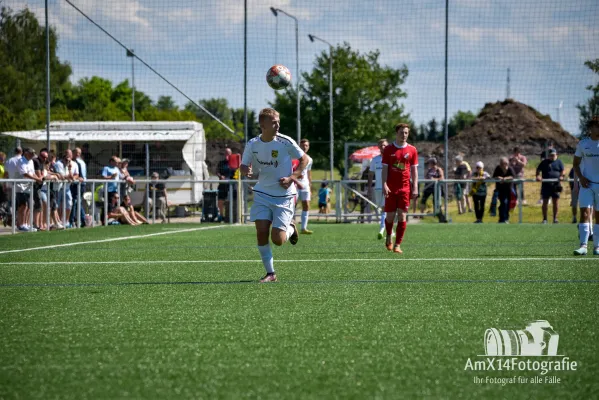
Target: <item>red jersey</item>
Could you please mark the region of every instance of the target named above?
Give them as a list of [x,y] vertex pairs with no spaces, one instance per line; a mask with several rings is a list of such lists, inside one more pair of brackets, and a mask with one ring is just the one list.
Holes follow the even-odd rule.
[[400,148],[394,142],[386,147],[383,152],[382,161],[383,164],[388,166],[387,184],[391,192],[396,193],[399,191],[410,191],[410,186],[411,166],[418,166],[418,156],[416,148],[412,145],[408,144]]

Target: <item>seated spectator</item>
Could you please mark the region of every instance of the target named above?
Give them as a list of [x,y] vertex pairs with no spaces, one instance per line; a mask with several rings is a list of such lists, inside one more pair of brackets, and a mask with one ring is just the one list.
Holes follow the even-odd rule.
[[547,179],[558,179],[558,182],[543,182],[541,188],[541,197],[543,201],[542,206],[543,224],[547,224],[547,212],[549,199],[553,199],[553,223],[558,223],[557,217],[559,200],[562,187],[560,181],[565,177],[565,168],[561,160],[559,160],[556,149],[554,148],[549,150],[549,156],[538,165],[536,172],[536,180],[541,181]]
[[123,207],[119,205],[120,195],[117,193],[113,194],[108,205],[108,211],[107,218],[102,218],[105,225],[123,224],[130,225],[140,225],[142,222],[137,222],[132,219],[128,211]]
[[472,185],[470,192],[470,194],[473,198],[474,207],[476,218],[475,223],[483,223],[484,209],[485,202],[487,195],[487,188],[485,180],[490,178],[490,174],[484,171],[484,165],[482,161],[478,161],[475,166],[476,170],[473,174],[471,178],[475,181]]
[[136,211],[135,210],[133,205],[131,202],[131,198],[129,195],[125,195],[121,204],[121,207],[125,209],[128,213],[132,220],[140,224],[142,223],[147,224],[149,223],[146,218]]

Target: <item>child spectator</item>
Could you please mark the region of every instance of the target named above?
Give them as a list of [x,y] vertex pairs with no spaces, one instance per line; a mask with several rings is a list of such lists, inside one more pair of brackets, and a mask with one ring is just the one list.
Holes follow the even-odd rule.
[[[318,194],[319,198],[319,214],[325,214],[325,215],[329,213],[330,195],[331,191],[328,187],[328,183],[327,182],[323,182],[320,189]],[[327,215],[324,220],[328,219]]]

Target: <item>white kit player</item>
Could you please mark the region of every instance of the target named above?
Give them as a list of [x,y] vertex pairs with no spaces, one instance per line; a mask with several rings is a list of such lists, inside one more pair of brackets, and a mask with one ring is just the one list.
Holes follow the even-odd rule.
[[[294,246],[298,240],[298,234],[293,219],[295,206],[296,184],[301,172],[305,169],[308,160],[303,151],[294,140],[287,136],[278,133],[280,124],[279,113],[271,108],[264,108],[259,115],[259,123],[262,133],[248,142],[244,150],[240,167],[240,172],[244,175],[250,177],[254,171],[258,173],[258,181],[253,189],[254,195],[254,201],[250,213],[250,219],[255,223],[257,234],[257,243],[263,264],[268,274],[259,281],[263,283],[277,281],[273,263],[272,250],[269,243],[269,235],[274,245],[281,246],[288,240]],[[292,172],[292,159],[299,159],[300,163],[296,171]]]
[[386,214],[384,210],[385,197],[383,193],[382,172],[383,168],[382,159],[383,150],[388,145],[388,141],[385,139],[380,139],[378,142],[378,147],[380,151],[380,155],[373,157],[370,162],[368,180],[368,187],[369,193],[372,189],[372,178],[374,177],[374,203],[381,208],[380,225],[378,236],[378,239],[383,239],[384,235]]
[[307,154],[310,147],[310,142],[306,139],[301,139],[299,146],[303,151],[307,159],[307,164],[302,172],[298,181],[300,185],[299,190],[299,200],[301,203],[302,210],[301,215],[301,225],[300,234],[311,234],[314,232],[307,229],[309,214],[309,210],[311,198],[311,183],[312,181],[311,172],[313,161],[311,157]]
[[580,187],[578,196],[580,211],[580,222],[579,226],[580,248],[574,251],[574,255],[586,255],[591,225],[591,214],[594,209],[595,219],[593,245],[593,255],[599,255],[599,116],[595,116],[589,121],[588,126],[590,137],[583,139],[578,143],[575,154],[573,165],[575,173],[579,180]]

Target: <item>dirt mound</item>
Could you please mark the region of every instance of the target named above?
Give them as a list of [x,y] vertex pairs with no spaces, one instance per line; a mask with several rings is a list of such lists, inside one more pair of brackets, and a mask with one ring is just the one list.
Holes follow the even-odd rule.
[[[578,140],[547,115],[543,115],[531,107],[513,100],[508,99],[502,102],[487,103],[477,117],[473,124],[465,129],[449,140],[449,148],[450,158],[462,151],[467,157],[476,156],[484,158],[492,156],[509,156],[516,145],[524,155],[539,155],[549,143],[553,143],[560,153],[574,153]],[[443,145],[439,145],[434,152],[439,155],[443,154]]]

